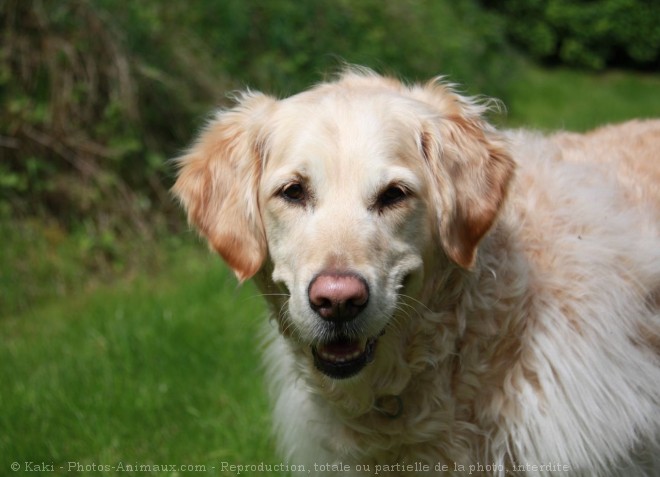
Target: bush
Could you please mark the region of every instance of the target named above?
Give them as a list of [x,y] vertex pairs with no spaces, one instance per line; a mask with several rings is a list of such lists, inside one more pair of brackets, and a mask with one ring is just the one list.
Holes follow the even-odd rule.
[[189,137],[193,126],[182,128],[181,124],[191,123],[194,112],[185,93],[197,86],[193,78],[184,89],[169,83],[163,74],[152,68],[127,47],[111,18],[94,4],[83,0],[62,2],[30,0],[11,0],[0,6],[1,41],[0,54],[0,136],[3,160],[0,164],[0,191],[5,209],[1,213],[21,216],[39,214],[54,217],[68,228],[84,219],[107,229],[149,231],[152,211],[157,207],[167,209],[166,157]]
[[322,79],[327,72],[336,70],[344,61],[400,74],[410,79],[425,79],[443,73],[466,83],[481,85],[490,84],[494,92],[507,79],[501,59],[507,52],[502,22],[497,16],[481,10],[475,1],[456,2],[427,0],[323,0],[307,1],[285,0],[198,0],[193,7],[184,2],[132,2],[118,9],[113,0],[99,0],[125,34],[127,42],[140,56],[148,55],[150,63],[170,68],[158,59],[168,56],[167,50],[175,51],[176,63],[186,62],[190,67],[181,79],[202,74],[210,84],[219,78],[223,86],[244,87],[249,86],[282,95],[295,93]]
[[504,79],[500,57],[505,48],[502,26],[494,16],[482,12],[473,1],[449,2],[429,0],[390,1],[376,0],[320,0],[305,2],[286,0],[261,1],[253,0],[228,0],[223,2],[209,1],[198,3],[193,12],[184,7],[177,15],[191,15],[190,25],[210,33],[205,42],[214,50],[216,59],[230,76],[241,83],[284,94],[297,92],[318,81],[326,72],[336,70],[342,60],[400,74],[410,79],[427,79],[442,73],[451,75],[453,79],[480,86],[487,84],[501,84]]
[[222,102],[226,91],[249,86],[278,94],[292,94],[321,79],[326,72],[338,69],[343,60],[393,72],[412,79],[426,79],[443,72],[488,94],[501,94],[507,66],[500,60],[505,49],[500,21],[492,15],[483,13],[474,2],[437,2],[433,0],[383,1],[318,0],[303,3],[296,0],[200,0],[192,6],[187,2],[80,0],[54,2],[39,0],[8,0],[0,6],[1,39],[0,56],[0,147],[6,160],[0,162],[0,193],[16,214],[46,213],[67,226],[84,219],[106,228],[148,230],[154,212],[173,209],[167,193],[169,178],[166,159],[179,154],[212,106]]
[[483,5],[502,13],[507,23],[507,34],[513,42],[537,59],[599,70],[609,66],[619,66],[646,69],[656,69],[660,59],[660,11],[655,0],[610,0],[577,2],[572,0],[502,0],[490,1],[482,0]]

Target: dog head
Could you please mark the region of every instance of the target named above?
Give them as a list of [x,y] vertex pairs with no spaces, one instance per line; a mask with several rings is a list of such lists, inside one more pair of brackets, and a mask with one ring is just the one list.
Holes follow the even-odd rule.
[[179,159],[180,172],[173,190],[187,210],[189,220],[233,269],[241,281],[260,273],[263,282],[275,285],[288,296],[281,318],[291,339],[306,348],[318,371],[337,380],[358,374],[375,356],[377,339],[396,318],[404,296],[413,295],[439,262],[467,269],[473,266],[479,242],[493,224],[504,199],[514,167],[503,142],[481,116],[486,108],[437,81],[412,88],[368,72],[349,71],[337,80],[280,101],[258,93],[246,93],[232,110],[218,112],[186,155]]

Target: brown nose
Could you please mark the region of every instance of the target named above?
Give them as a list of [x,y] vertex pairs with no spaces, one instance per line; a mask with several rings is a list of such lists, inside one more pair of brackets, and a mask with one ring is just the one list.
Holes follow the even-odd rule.
[[357,275],[344,273],[321,273],[314,278],[310,284],[308,291],[310,306],[324,320],[335,322],[346,322],[354,319],[367,304],[369,296],[368,286],[365,280]]

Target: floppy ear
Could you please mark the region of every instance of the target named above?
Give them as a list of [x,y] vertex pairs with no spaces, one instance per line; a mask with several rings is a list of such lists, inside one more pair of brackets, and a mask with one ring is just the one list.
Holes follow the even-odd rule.
[[239,103],[234,109],[217,113],[200,135],[187,154],[177,159],[179,170],[178,178],[172,190],[187,211],[188,219],[208,241],[210,246],[222,256],[241,281],[250,278],[259,270],[266,256],[267,246],[258,203],[258,189],[265,146],[263,132],[268,114],[276,100],[259,93],[247,93],[240,98]]
[[440,224],[440,237],[444,248],[450,259],[464,268],[470,268],[474,263],[479,242],[492,226],[505,198],[510,180],[514,172],[514,163],[507,150],[507,146],[494,129],[475,113],[479,107],[470,112],[468,100],[458,99],[453,104],[454,108],[465,100],[464,109],[438,118],[428,125],[422,134],[422,147],[433,176]]

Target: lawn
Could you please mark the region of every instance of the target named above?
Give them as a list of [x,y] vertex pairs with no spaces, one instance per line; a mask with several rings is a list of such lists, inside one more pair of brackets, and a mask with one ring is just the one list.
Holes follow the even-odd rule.
[[[19,239],[5,243],[0,259],[13,268],[0,271],[0,283],[5,298],[0,305],[0,475],[10,474],[12,462],[20,467],[19,475],[42,464],[44,474],[69,475],[70,465],[81,475],[179,475],[185,473],[166,470],[152,473],[97,470],[99,466],[179,465],[205,466],[204,475],[234,475],[221,469],[221,462],[236,464],[278,463],[269,434],[268,405],[259,362],[259,331],[267,322],[262,301],[251,283],[239,287],[230,272],[198,242],[184,237],[176,248],[164,243],[137,243],[134,248],[158,248],[159,266],[147,267],[104,284],[93,276],[77,277],[75,262],[59,263],[48,240],[61,244],[69,241],[57,231],[55,239],[39,232],[39,248]],[[546,71],[532,68],[514,80],[504,125],[527,125],[542,129],[564,128],[584,130],[600,124],[635,117],[660,116],[660,76],[619,73],[588,75],[567,70]],[[66,277],[66,286],[57,291],[60,274]]]
[[[180,464],[207,466],[205,475],[221,475],[220,462],[275,462],[268,435],[267,406],[258,356],[260,329],[267,321],[261,299],[252,285],[240,287],[219,260],[212,259],[204,247],[187,245],[170,255],[170,266],[157,275],[145,274],[107,286],[98,286],[88,293],[42,304],[22,314],[0,320],[0,409],[0,475],[5,475],[14,461],[25,471],[28,462],[52,464],[56,475],[69,475],[70,462],[91,470],[93,465]],[[169,471],[158,475],[175,475]]]
[[583,131],[605,123],[618,122],[633,118],[660,118],[660,74],[633,74],[615,71],[587,74],[575,70],[563,69],[550,70],[537,68],[527,68],[522,70],[519,76],[512,79],[511,93],[506,105],[508,113],[505,125],[516,127],[534,127],[544,130],[561,129]]

